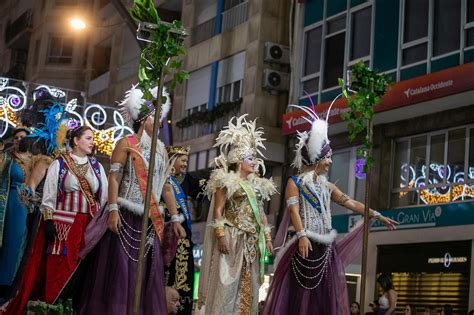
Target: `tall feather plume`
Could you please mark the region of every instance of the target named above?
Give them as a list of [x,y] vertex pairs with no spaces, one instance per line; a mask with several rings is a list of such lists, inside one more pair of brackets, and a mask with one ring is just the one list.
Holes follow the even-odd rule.
[[[165,103],[162,104],[160,114],[160,122],[161,122],[166,119],[171,108],[171,101],[170,96],[165,86],[163,89],[162,94],[166,99]],[[155,93],[156,95],[156,92]]]
[[137,85],[132,85],[131,89],[125,93],[125,98],[119,103],[120,109],[125,120],[129,122],[129,123],[133,123],[138,117],[140,112],[140,108],[141,108],[144,102],[143,96],[143,92],[137,87],[138,83]]
[[316,119],[312,124],[311,130],[307,144],[308,152],[311,162],[313,162],[320,156],[322,148],[325,143],[329,143],[327,132],[328,126],[326,120]]

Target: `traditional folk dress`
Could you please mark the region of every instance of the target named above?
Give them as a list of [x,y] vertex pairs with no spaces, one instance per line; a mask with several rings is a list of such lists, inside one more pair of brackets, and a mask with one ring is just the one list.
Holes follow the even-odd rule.
[[[193,245],[192,238],[191,215],[187,198],[191,191],[198,190],[191,186],[200,186],[198,182],[192,185],[193,180],[191,179],[189,174],[186,174],[182,183],[175,177],[170,175],[168,181],[171,185],[177,202],[177,209],[182,219],[182,225],[186,232],[186,237],[182,239],[178,240],[176,254],[174,258],[169,265],[165,269],[165,276],[167,285],[177,289],[180,295],[180,301],[181,307],[177,314],[192,314],[193,306],[194,272],[194,268]],[[185,185],[181,185],[184,181]],[[184,187],[188,188],[186,191]]]
[[121,224],[118,235],[107,229],[108,210],[104,210],[91,224],[86,237],[86,247],[81,256],[91,255],[93,260],[91,271],[87,274],[80,305],[79,314],[131,314],[133,310],[135,288],[141,233],[147,233],[143,269],[143,276],[139,314],[166,314],[166,308],[164,274],[164,261],[160,241],[164,236],[164,224],[162,215],[159,211],[158,204],[166,177],[166,168],[167,162],[163,153],[165,149],[163,144],[158,141],[152,199],[150,209],[151,222],[146,230],[142,232],[143,211],[151,148],[151,139],[144,131],[142,138],[148,139],[138,144],[134,135],[127,136],[130,150],[126,165],[123,166],[123,176],[119,187],[118,198],[119,212]]
[[[344,266],[361,251],[361,226],[343,238],[336,246],[335,241],[337,233],[332,228],[331,220],[330,201],[331,193],[325,176],[315,176],[315,172],[309,172],[299,176],[293,176],[292,179],[298,187],[299,195],[299,212],[303,226],[312,245],[312,250],[307,258],[303,258],[298,251],[298,240],[295,235],[279,253],[276,260],[276,269],[266,300],[263,314],[312,314],[330,315],[349,314],[349,303],[344,270]],[[288,219],[288,211],[279,228],[286,230]]]
[[[213,226],[208,226],[205,238],[203,263],[201,273],[199,289],[199,307],[203,309],[205,314],[258,314],[258,294],[259,288],[263,281],[265,247],[264,228],[261,220],[264,215],[263,202],[277,191],[272,181],[253,174],[249,175],[247,180],[243,180],[236,172],[226,172],[222,169],[215,169],[208,182],[207,191],[208,195],[212,196],[218,188],[226,188],[227,192],[225,205],[223,213],[225,236],[229,245],[229,254],[223,254],[219,252]],[[209,217],[212,217],[214,202],[212,200]]]
[[49,242],[45,238],[44,224],[40,224],[39,230],[34,240],[31,254],[26,264],[24,274],[17,294],[7,307],[7,314],[21,314],[28,300],[40,299],[49,304],[55,303],[76,271],[80,262],[79,253],[84,247],[84,233],[88,224],[92,218],[106,203],[108,182],[103,166],[94,158],[88,157],[80,157],[66,153],[58,157],[51,165],[48,170],[43,189],[43,197],[41,207],[42,211],[52,211],[53,219],[57,234],[53,242]]
[[26,247],[28,230],[26,225],[28,212],[26,206],[21,202],[19,190],[24,183],[26,176],[26,170],[21,161],[16,161],[9,155],[5,154],[2,162],[3,166],[0,170],[1,174],[0,191],[0,282],[0,286],[10,287],[13,283],[21,262]]

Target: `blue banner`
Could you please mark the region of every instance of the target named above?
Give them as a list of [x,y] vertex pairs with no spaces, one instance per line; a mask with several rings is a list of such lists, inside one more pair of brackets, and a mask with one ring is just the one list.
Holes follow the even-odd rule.
[[[452,226],[474,224],[474,202],[469,202],[457,203],[414,207],[393,209],[389,210],[381,211],[382,214],[399,222],[397,229],[413,229]],[[362,217],[360,214],[350,214],[346,215],[336,215],[332,217],[332,226],[340,233],[346,233],[352,230],[354,226]],[[384,231],[388,229],[379,222],[375,221],[370,231]]]

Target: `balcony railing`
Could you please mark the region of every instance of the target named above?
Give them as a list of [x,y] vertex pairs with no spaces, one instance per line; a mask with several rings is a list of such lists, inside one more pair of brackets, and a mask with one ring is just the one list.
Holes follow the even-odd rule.
[[213,18],[203,23],[196,26],[192,29],[191,44],[191,45],[195,45],[210,38],[214,36],[215,26],[215,22],[216,18]]
[[222,13],[222,32],[225,32],[231,29],[240,24],[244,23],[248,18],[248,0],[231,8],[227,10]]
[[10,41],[16,37],[19,34],[32,26],[32,10],[30,9],[28,10],[27,10],[21,15],[12,23],[7,26],[5,34],[5,43],[8,45]]
[[181,132],[177,133],[180,135],[179,141],[184,141],[198,138],[202,136],[220,131],[223,127],[227,125],[231,117],[238,115],[239,109],[228,113],[222,117],[215,120],[213,123],[209,124],[205,123],[201,124],[195,124],[191,126],[180,129],[178,128],[175,128]]

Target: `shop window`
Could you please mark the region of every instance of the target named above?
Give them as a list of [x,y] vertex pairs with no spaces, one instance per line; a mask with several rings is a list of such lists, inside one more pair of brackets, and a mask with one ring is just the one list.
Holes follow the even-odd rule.
[[[330,182],[334,183],[341,191],[347,194],[352,198],[361,202],[364,202],[365,194],[365,175],[362,171],[361,164],[362,159],[357,158],[357,147],[352,147],[346,149],[335,151],[332,156],[332,160],[333,162],[328,175]],[[348,213],[348,210],[344,207],[336,203],[331,203],[331,209],[333,214],[343,214]]]
[[453,129],[401,139],[397,139],[394,143],[391,204],[392,207],[400,207],[413,205],[436,204],[470,200],[474,199],[474,125],[466,127]]
[[71,38],[65,37],[51,36],[49,40],[49,46],[48,50],[47,63],[52,64],[72,64],[73,44],[73,39]]

